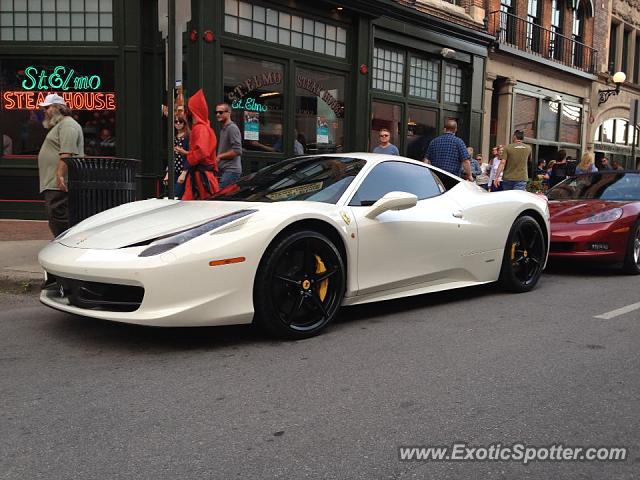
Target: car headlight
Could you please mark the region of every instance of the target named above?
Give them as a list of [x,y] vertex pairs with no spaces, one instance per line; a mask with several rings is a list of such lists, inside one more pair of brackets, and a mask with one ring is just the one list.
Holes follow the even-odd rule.
[[622,208],[613,208],[613,209],[598,213],[594,215],[587,217],[576,222],[578,224],[585,224],[608,223],[614,221],[618,219],[622,216],[623,212]]
[[141,257],[146,257],[160,254],[172,249],[183,243],[246,216],[258,211],[253,209],[242,210],[217,218],[206,223],[181,232],[177,234],[162,238],[154,241],[144,250],[137,256]]

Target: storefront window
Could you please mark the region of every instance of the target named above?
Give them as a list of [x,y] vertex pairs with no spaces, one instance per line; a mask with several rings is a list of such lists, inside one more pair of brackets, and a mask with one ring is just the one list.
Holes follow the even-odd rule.
[[560,104],[559,102],[551,101],[543,101],[542,103],[540,123],[539,139],[555,141],[557,140],[558,124],[558,116]]
[[440,63],[438,61],[428,60],[412,56],[410,59],[410,69],[409,94],[415,96],[434,101],[438,101]]
[[614,139],[615,119],[610,119],[605,121],[602,125],[601,141],[605,143],[614,143]]
[[237,0],[225,0],[225,31],[231,33],[292,47],[341,58],[346,58],[346,29],[322,22],[294,15],[281,11]]
[[404,53],[395,51],[387,48],[375,47],[373,58],[373,88],[390,92],[402,94],[403,90],[404,64]]
[[42,102],[47,94],[55,92],[61,95],[73,112],[73,116],[82,126],[84,134],[85,154],[111,156],[115,155],[115,136],[116,132],[115,113],[117,106],[114,77],[114,62],[97,60],[85,61],[57,59],[0,59],[0,128],[3,138],[3,155],[36,155],[47,132],[42,125],[43,111],[38,107],[38,103]]
[[340,75],[301,68],[297,68],[295,77],[296,87],[296,98],[295,137],[294,152],[302,147],[303,153],[325,153],[342,152],[344,143],[344,99],[345,77]]
[[636,125],[635,129],[626,119],[618,118],[605,120],[600,127],[596,131],[594,141],[604,143],[623,145],[632,145],[634,141],[636,146],[640,146],[640,126]]
[[561,136],[560,141],[566,143],[580,144],[581,121],[582,109],[578,106],[564,104],[562,105],[561,126]]
[[406,156],[418,160],[422,160],[425,156],[426,150],[431,140],[437,136],[437,111],[410,106],[408,109],[407,134],[406,141]]
[[390,131],[390,142],[400,148],[399,142],[400,138],[400,130],[402,118],[401,115],[401,106],[394,104],[374,101],[372,102],[371,119],[370,148],[371,152],[378,144],[380,130],[384,128]]
[[0,0],[0,41],[35,41],[108,42],[113,42],[113,0],[56,0]]
[[628,122],[625,120],[619,119],[616,121],[615,138],[615,144],[627,144],[627,134]]
[[450,103],[460,103],[462,95],[462,69],[456,65],[445,63],[444,68],[444,101]]
[[631,145],[633,141],[637,147],[640,145],[640,134],[639,128],[637,125],[634,129],[633,125],[629,124],[628,129],[628,133],[629,145]]
[[229,54],[224,54],[224,93],[225,101],[230,105],[232,112],[231,118],[238,126],[242,132],[243,148],[247,150],[270,152],[284,152],[282,135],[283,131],[283,111],[284,107],[283,92],[283,66],[277,63],[251,59]]
[[536,98],[520,94],[516,94],[513,115],[514,130],[523,130],[525,137],[532,138],[536,138],[536,134],[537,102]]

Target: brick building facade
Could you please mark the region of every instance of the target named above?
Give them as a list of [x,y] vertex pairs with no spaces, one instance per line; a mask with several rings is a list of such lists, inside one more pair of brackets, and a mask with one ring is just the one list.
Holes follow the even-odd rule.
[[532,146],[534,155],[532,166],[536,159],[553,159],[559,149],[566,150],[571,157],[580,158],[589,135],[589,120],[592,113],[592,83],[597,80],[600,63],[597,40],[607,33],[597,31],[607,24],[608,10],[587,0],[568,2],[561,0],[487,0],[485,4],[488,21],[487,29],[496,39],[488,58],[485,85],[485,119],[482,151],[488,153],[493,145],[510,143],[514,129],[524,130],[526,142]]
[[[607,3],[608,15],[597,19],[596,30],[603,33],[596,36],[595,44],[601,53],[597,81],[593,82],[591,95],[593,106],[592,115],[589,119],[588,146],[594,149],[597,159],[606,156],[627,168],[640,168],[640,137],[638,133],[640,121],[640,112],[636,115],[634,127],[634,111],[640,99],[640,0],[614,0]],[[614,89],[612,78],[613,74],[620,71],[626,73],[626,81],[622,86],[619,94],[609,96],[603,103],[600,92]]]

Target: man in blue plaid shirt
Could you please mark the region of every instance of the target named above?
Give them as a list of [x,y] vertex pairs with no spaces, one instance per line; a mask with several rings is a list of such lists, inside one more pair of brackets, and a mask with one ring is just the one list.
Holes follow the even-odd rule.
[[424,160],[425,162],[433,165],[457,176],[461,170],[464,172],[464,178],[468,180],[472,179],[469,153],[463,140],[456,136],[457,128],[457,122],[452,119],[448,119],[445,124],[444,133],[433,140],[428,147]]

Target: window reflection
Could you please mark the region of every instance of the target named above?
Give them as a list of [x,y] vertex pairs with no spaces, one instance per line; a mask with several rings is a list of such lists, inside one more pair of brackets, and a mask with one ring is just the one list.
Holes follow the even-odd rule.
[[401,109],[399,105],[388,103],[372,101],[370,141],[370,152],[378,145],[379,135],[379,131],[384,128],[390,131],[390,143],[399,147],[399,134],[401,123]]
[[526,138],[536,138],[537,104],[537,99],[526,95],[516,94],[514,110],[514,129],[523,130]]
[[248,150],[268,152],[283,152],[283,71],[282,65],[277,63],[251,59],[229,54],[224,54],[224,91],[225,101],[231,106],[232,112],[231,119],[237,124],[241,131],[243,140],[243,149]]
[[297,68],[295,77],[296,87],[296,108],[294,138],[294,153],[331,153],[343,151],[344,137],[344,89],[345,81],[344,76],[326,72]]
[[566,104],[562,104],[561,127],[561,136],[560,141],[562,142],[578,144],[580,143],[581,119],[581,115],[582,111],[580,107]]
[[540,123],[540,139],[556,141],[557,140],[558,124],[558,116],[560,104],[559,102],[551,101],[546,101],[542,103]]
[[437,136],[437,111],[410,106],[408,110],[407,135],[406,140],[406,156],[418,160],[422,160],[425,156],[426,150],[431,140]]

